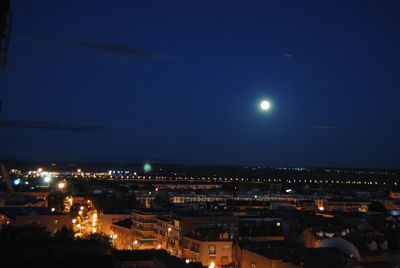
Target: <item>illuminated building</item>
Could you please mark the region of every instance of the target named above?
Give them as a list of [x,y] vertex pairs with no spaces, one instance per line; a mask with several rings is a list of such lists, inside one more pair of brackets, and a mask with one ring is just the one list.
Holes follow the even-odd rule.
[[37,207],[4,207],[0,209],[0,224],[10,224],[14,225],[18,227],[35,223],[40,224],[45,226],[47,230],[53,233],[62,227],[72,228],[72,216],[64,213],[56,212],[52,212],[49,208]]
[[185,235],[183,239],[183,258],[193,261],[197,262],[201,262],[203,266],[212,267],[212,266],[219,267],[229,264],[233,262],[233,241],[231,238],[229,233],[220,230],[214,229],[204,229],[195,231],[188,235]]

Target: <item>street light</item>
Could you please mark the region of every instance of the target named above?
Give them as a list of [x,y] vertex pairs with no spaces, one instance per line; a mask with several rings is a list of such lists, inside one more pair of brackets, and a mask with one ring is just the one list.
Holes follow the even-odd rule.
[[61,182],[59,184],[58,182],[58,187],[60,190],[64,189],[65,185],[65,183]]
[[46,183],[50,183],[51,179],[51,176],[50,175],[46,175],[44,178],[44,180]]

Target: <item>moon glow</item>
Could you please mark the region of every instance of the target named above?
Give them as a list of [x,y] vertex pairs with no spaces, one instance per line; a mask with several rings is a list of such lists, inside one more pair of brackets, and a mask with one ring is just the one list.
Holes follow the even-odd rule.
[[260,102],[260,106],[261,110],[266,111],[270,109],[271,105],[269,101],[265,100],[264,100]]

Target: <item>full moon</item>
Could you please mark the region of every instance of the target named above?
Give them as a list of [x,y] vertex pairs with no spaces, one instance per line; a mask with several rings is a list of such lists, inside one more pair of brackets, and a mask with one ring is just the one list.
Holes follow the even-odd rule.
[[263,100],[262,102],[261,100],[260,106],[261,110],[266,111],[270,109],[270,105],[271,106],[269,101],[265,100]]

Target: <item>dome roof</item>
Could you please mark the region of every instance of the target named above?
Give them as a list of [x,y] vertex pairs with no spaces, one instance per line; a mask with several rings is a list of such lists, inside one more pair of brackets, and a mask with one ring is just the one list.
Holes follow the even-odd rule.
[[333,247],[337,248],[347,255],[351,257],[356,257],[359,261],[361,258],[358,249],[351,243],[348,241],[344,239],[339,237],[324,239],[319,243],[319,248],[329,247]]

